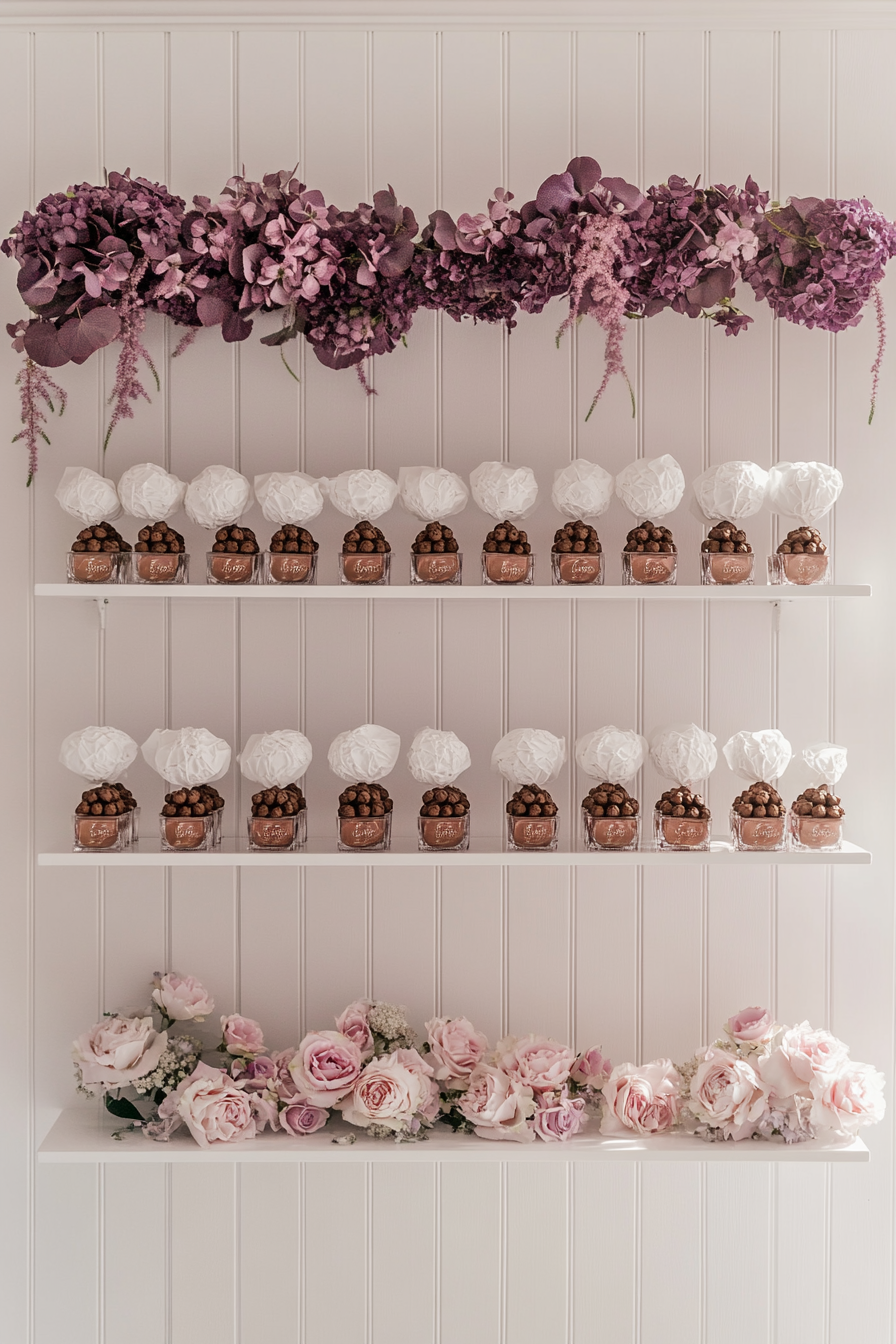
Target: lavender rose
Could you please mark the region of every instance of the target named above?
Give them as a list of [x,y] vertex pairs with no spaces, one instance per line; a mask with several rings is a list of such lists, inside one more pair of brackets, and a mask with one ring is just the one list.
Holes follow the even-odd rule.
[[309,1032],[303,1039],[288,1067],[300,1097],[311,1104],[324,1107],[335,1105],[352,1090],[361,1072],[362,1060],[360,1049],[354,1041],[339,1032]]
[[659,1059],[637,1068],[628,1062],[614,1068],[602,1091],[606,1106],[601,1125],[601,1135],[621,1136],[631,1131],[644,1135],[660,1134],[673,1128],[678,1120],[681,1107],[679,1075],[669,1059]]
[[279,1114],[279,1122],[280,1128],[290,1135],[303,1136],[311,1134],[324,1127],[329,1117],[329,1112],[325,1109],[313,1106],[301,1101],[287,1105]]
[[565,1088],[557,1093],[540,1093],[538,1097],[538,1106],[529,1123],[535,1134],[544,1141],[553,1142],[564,1142],[575,1136],[587,1124],[584,1098],[570,1098]]
[[462,1018],[434,1018],[425,1023],[430,1052],[428,1058],[432,1061],[435,1078],[442,1084],[443,1090],[458,1090],[468,1084],[471,1075],[485,1056],[488,1049],[488,1039],[475,1029],[468,1019]]
[[79,1037],[73,1044],[73,1056],[83,1088],[92,1092],[103,1092],[129,1084],[154,1070],[167,1046],[168,1041],[167,1032],[155,1032],[151,1016],[130,1017],[115,1016],[105,1018]]

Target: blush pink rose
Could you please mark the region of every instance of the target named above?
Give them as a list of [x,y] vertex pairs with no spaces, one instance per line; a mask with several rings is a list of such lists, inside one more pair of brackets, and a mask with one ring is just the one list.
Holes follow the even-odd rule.
[[374,1053],[374,1041],[368,1019],[373,1002],[367,999],[359,999],[348,1005],[336,1020],[337,1031],[346,1036],[358,1046],[363,1060],[369,1059]]
[[154,1070],[167,1046],[167,1032],[155,1032],[151,1016],[128,1017],[116,1016],[105,1018],[79,1037],[73,1044],[73,1057],[80,1075],[81,1084],[89,1091],[103,1091],[125,1086]]
[[237,1083],[221,1070],[214,1069],[200,1062],[189,1077],[181,1082],[177,1089],[167,1096],[159,1108],[160,1121],[177,1119],[186,1124],[197,1143],[205,1149],[215,1143],[253,1139],[257,1131],[257,1124],[250,1095]]
[[799,1092],[809,1093],[815,1083],[822,1086],[839,1073],[848,1062],[848,1050],[844,1043],[822,1029],[813,1029],[807,1021],[783,1032],[775,1047],[767,1057],[760,1060],[757,1066],[763,1082],[776,1097],[786,1098]]
[[633,1131],[642,1135],[660,1134],[671,1130],[678,1121],[681,1108],[680,1077],[669,1059],[659,1059],[637,1068],[628,1062],[615,1068],[601,1091],[606,1105],[601,1124],[600,1134],[620,1136]]
[[241,1081],[247,1091],[262,1093],[272,1087],[276,1080],[277,1070],[273,1059],[266,1056],[251,1057],[237,1056],[233,1061],[229,1070],[230,1076],[235,1080]]
[[538,1097],[538,1106],[529,1123],[535,1134],[544,1141],[553,1142],[567,1141],[579,1133],[586,1123],[585,1102],[583,1098],[569,1098],[565,1089],[560,1093],[541,1093]]
[[519,1038],[507,1037],[498,1044],[496,1051],[496,1065],[524,1086],[532,1088],[534,1092],[559,1089],[568,1079],[575,1060],[575,1052],[551,1038],[532,1034]]
[[309,1033],[304,1037],[288,1067],[300,1097],[311,1104],[326,1107],[333,1105],[351,1092],[361,1072],[362,1058],[360,1050],[356,1043],[340,1032],[324,1031]]
[[570,1072],[571,1079],[581,1086],[589,1086],[595,1089],[599,1090],[608,1079],[612,1071],[612,1063],[603,1056],[599,1048],[593,1047],[578,1055]]
[[256,1092],[251,1094],[247,1088],[252,1114],[256,1122],[257,1133],[262,1133],[268,1126],[273,1130],[278,1129],[278,1107],[275,1099],[268,1095],[261,1095]]
[[468,1088],[457,1104],[461,1113],[474,1127],[474,1131],[478,1137],[496,1140],[504,1140],[529,1143],[535,1140],[535,1134],[527,1122],[536,1107],[532,1089],[494,1066],[480,1065],[472,1075]]
[[165,1016],[175,1021],[204,1021],[214,1009],[214,1000],[202,984],[193,976],[182,977],[173,972],[154,976],[152,999]]
[[458,1090],[467,1084],[472,1073],[480,1063],[488,1049],[487,1037],[475,1029],[466,1017],[452,1019],[439,1017],[432,1019],[425,1024],[430,1051],[428,1058],[433,1063],[434,1075],[443,1085],[444,1090]]
[[816,1128],[832,1130],[853,1135],[864,1125],[876,1123],[883,1119],[886,1107],[883,1092],[885,1085],[884,1075],[868,1064],[848,1061],[839,1072],[829,1077],[819,1086],[813,1087],[814,1099],[811,1112],[811,1121]]
[[282,1103],[288,1103],[299,1099],[298,1089],[288,1067],[298,1052],[293,1048],[271,1054],[271,1058],[275,1068],[275,1075],[272,1086],[277,1095]]
[[432,1094],[435,1090],[435,1104],[438,1109],[438,1092],[432,1081],[432,1071],[415,1050],[401,1050],[371,1060],[363,1069],[351,1093],[338,1104],[347,1123],[364,1127],[375,1123],[396,1131],[419,1126],[419,1121],[431,1107]]
[[234,1055],[251,1056],[262,1054],[265,1048],[262,1028],[257,1021],[234,1014],[221,1017],[222,1035],[227,1052]]
[[727,1032],[734,1041],[742,1044],[765,1043],[771,1040],[777,1030],[777,1026],[769,1010],[758,1007],[748,1007],[729,1018],[726,1027]]
[[710,1047],[702,1056],[690,1084],[690,1097],[686,1106],[697,1120],[715,1129],[720,1129],[727,1139],[739,1140],[751,1137],[768,1108],[768,1090],[751,1064],[728,1051]]
[[303,1102],[295,1102],[286,1106],[279,1114],[279,1124],[281,1129],[290,1135],[301,1136],[312,1134],[325,1126],[329,1117],[329,1111]]

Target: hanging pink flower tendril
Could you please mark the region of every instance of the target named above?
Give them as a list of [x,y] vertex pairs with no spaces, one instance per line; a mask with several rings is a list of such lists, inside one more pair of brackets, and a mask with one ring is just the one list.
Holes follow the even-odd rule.
[[192,344],[198,335],[199,327],[190,327],[180,340],[172,353],[172,358],[176,358],[182,355]]
[[121,325],[120,337],[121,349],[117,362],[115,383],[107,401],[113,408],[103,446],[105,452],[113,431],[122,419],[133,418],[132,402],[141,398],[149,402],[150,398],[138,376],[139,359],[143,358],[152,373],[158,391],[160,384],[158,375],[152,360],[141,339],[145,326],[145,311],[138,287],[149,265],[148,259],[144,258],[135,267],[122,288],[122,295],[118,308]]
[[876,357],[871,369],[872,378],[871,401],[868,423],[871,424],[875,411],[880,371],[886,344],[886,325],[883,301],[878,287],[875,287],[872,295],[875,311],[878,337]]
[[594,214],[588,216],[582,230],[582,240],[572,259],[573,278],[569,298],[569,312],[557,334],[558,343],[564,332],[586,313],[593,316],[606,333],[604,376],[586,415],[587,422],[613,375],[621,374],[632,391],[623,358],[624,319],[628,298],[627,291],[614,274],[614,266],[624,260],[624,244],[630,233],[629,227],[619,215],[601,216]]
[[20,388],[21,420],[24,427],[13,439],[13,443],[23,439],[28,451],[29,465],[27,483],[30,487],[38,467],[38,437],[49,445],[51,441],[41,426],[46,423],[46,417],[40,403],[45,403],[51,413],[55,413],[54,395],[59,404],[59,416],[63,414],[67,404],[67,394],[49,375],[47,371],[28,357],[16,376],[14,384]]

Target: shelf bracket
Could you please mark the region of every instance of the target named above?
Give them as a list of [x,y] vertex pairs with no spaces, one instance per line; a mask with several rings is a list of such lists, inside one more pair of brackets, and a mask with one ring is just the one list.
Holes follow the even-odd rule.
[[106,627],[106,621],[107,609],[109,605],[109,598],[98,598],[94,599],[97,610],[100,631],[105,633]]
[[782,617],[783,604],[780,600],[773,603],[773,632],[776,637],[780,634]]

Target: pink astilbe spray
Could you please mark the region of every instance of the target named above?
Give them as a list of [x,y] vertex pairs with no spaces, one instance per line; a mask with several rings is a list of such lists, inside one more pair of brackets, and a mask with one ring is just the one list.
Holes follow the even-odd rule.
[[117,362],[115,382],[107,403],[113,407],[103,446],[104,452],[116,426],[124,419],[133,418],[132,402],[141,398],[149,402],[150,398],[138,376],[139,358],[144,359],[154,378],[157,391],[160,386],[158,375],[152,360],[141,339],[145,326],[145,311],[143,300],[138,293],[138,287],[148,266],[148,259],[144,258],[134,269],[122,289],[122,296],[118,309],[121,326],[120,340],[121,348]]
[[28,356],[16,376],[15,384],[20,390],[21,418],[23,429],[13,437],[12,443],[24,440],[29,456],[29,467],[26,485],[30,486],[37,471],[38,463],[38,437],[49,445],[51,441],[42,427],[47,421],[41,403],[45,404],[51,413],[55,413],[54,395],[59,405],[59,415],[63,415],[67,402],[67,394],[49,375],[46,369],[37,364]]
[[624,259],[624,244],[630,233],[629,227],[619,215],[613,214],[606,216],[592,214],[587,217],[581,232],[581,242],[573,256],[573,277],[569,299],[569,313],[557,333],[558,346],[563,333],[585,314],[593,316],[606,333],[604,376],[585,417],[587,422],[613,375],[622,374],[632,396],[632,413],[635,413],[634,397],[623,359],[624,318],[628,296],[626,290],[614,274],[614,266]]
[[875,310],[878,340],[875,360],[871,368],[872,382],[870,411],[868,422],[869,426],[874,417],[880,372],[886,344],[886,329],[885,312],[882,298],[879,288],[875,286],[872,296]]

